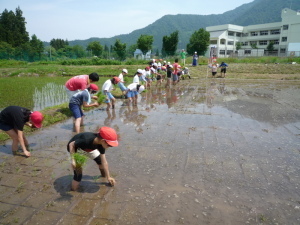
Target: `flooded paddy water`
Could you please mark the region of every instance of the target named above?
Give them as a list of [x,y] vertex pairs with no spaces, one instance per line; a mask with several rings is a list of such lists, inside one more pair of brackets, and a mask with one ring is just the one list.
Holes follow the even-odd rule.
[[120,137],[120,146],[106,150],[106,154],[111,174],[117,181],[115,188],[108,186],[105,179],[100,176],[95,164],[91,159],[84,168],[80,191],[70,192],[70,183],[73,177],[66,148],[67,141],[73,136],[71,119],[47,128],[43,128],[27,138],[31,144],[32,157],[26,158],[21,155],[13,156],[10,151],[11,141],[0,146],[0,224],[237,224],[300,224],[300,81],[202,79],[183,81],[173,89],[154,88],[140,96],[137,107],[128,106],[124,100],[117,99],[116,109],[108,112],[100,108],[86,113],[85,126],[81,130],[94,132],[101,126],[110,126],[116,129]]

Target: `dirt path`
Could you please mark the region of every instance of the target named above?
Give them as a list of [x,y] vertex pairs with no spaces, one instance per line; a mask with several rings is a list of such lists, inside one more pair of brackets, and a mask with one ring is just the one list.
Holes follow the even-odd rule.
[[88,113],[83,131],[96,131],[99,126],[110,126],[116,129],[120,136],[120,146],[109,150],[106,153],[112,175],[117,179],[117,185],[113,188],[106,185],[105,180],[100,177],[93,161],[89,161],[84,169],[80,192],[70,192],[70,183],[72,178],[66,146],[67,142],[72,136],[72,119],[44,129],[29,137],[32,150],[32,157],[13,156],[10,151],[10,141],[0,147],[0,224],[236,224],[300,224],[300,140],[300,82],[276,81],[254,81],[244,80],[204,79],[196,81],[183,81],[178,87],[169,90],[155,89],[144,94],[137,107],[127,106],[119,99],[115,111],[94,110]]

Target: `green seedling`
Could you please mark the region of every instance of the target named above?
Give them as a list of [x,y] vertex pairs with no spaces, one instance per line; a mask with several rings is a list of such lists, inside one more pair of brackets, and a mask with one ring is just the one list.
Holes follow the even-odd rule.
[[19,193],[21,192],[25,184],[23,181],[20,181],[17,187],[16,192]]
[[77,168],[81,168],[86,164],[88,157],[81,153],[74,153],[72,156],[75,161],[76,165],[76,170]]

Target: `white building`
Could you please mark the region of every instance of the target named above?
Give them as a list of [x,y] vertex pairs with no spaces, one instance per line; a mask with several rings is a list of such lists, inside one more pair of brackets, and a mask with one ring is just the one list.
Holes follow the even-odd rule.
[[[207,56],[209,56],[210,52],[214,52],[215,57],[227,57],[235,53],[236,53],[240,56],[261,56],[265,54],[265,51],[270,42],[273,40],[275,52],[272,54],[288,56],[292,55],[296,55],[300,53],[300,11],[297,12],[287,8],[282,10],[281,17],[283,21],[272,23],[244,26],[239,26],[230,24],[206,27],[206,31],[210,32],[210,44]],[[242,45],[240,50],[236,51],[236,45],[239,41]],[[252,47],[256,46],[256,48]]]
[[151,50],[149,50],[146,54],[145,56],[142,51],[140,49],[136,49],[134,53],[134,58],[137,59],[150,59],[151,57]]

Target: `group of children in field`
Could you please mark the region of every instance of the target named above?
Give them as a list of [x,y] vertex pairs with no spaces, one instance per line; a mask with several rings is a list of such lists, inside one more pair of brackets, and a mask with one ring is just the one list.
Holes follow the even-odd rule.
[[210,65],[209,63],[208,67],[211,68],[212,77],[216,77],[218,70],[218,68],[221,68],[221,71],[220,71],[222,79],[223,78],[225,78],[226,74],[226,69],[227,71],[228,64],[227,64],[224,62],[223,61],[220,65],[218,64],[216,59],[214,59],[216,58],[212,59]]
[[[67,93],[69,97],[69,108],[73,115],[74,119],[74,129],[76,133],[72,139],[67,143],[67,151],[73,156],[80,149],[84,151],[95,161],[100,171],[101,175],[105,177],[111,185],[115,185],[115,179],[111,177],[108,168],[108,164],[105,155],[106,148],[118,146],[118,136],[115,130],[109,127],[101,127],[96,133],[88,132],[84,132],[80,133],[80,127],[83,123],[84,113],[81,107],[95,107],[100,106],[98,102],[93,100],[99,99],[95,94],[99,91],[99,87],[94,83],[99,81],[99,76],[96,72],[91,74],[74,76],[66,82],[65,87]],[[138,95],[146,89],[150,89],[155,80],[157,86],[161,87],[164,81],[166,88],[177,85],[183,75],[191,78],[187,67],[183,68],[178,64],[178,59],[175,59],[174,63],[154,59],[143,69],[137,69],[132,81],[129,85],[125,86],[124,78],[128,73],[128,69],[123,69],[119,75],[109,79],[103,83],[101,91],[105,98],[105,102],[107,105],[107,110],[114,109],[116,100],[111,92],[117,84],[123,94],[128,100],[130,104],[135,105],[137,104]],[[26,157],[30,157],[29,146],[28,142],[23,132],[24,125],[26,125],[32,128],[41,128],[44,117],[41,112],[36,111],[32,112],[31,110],[18,106],[8,106],[0,112],[0,129],[7,133],[12,140],[12,152],[17,153],[19,143]],[[78,170],[74,157],[72,157],[71,165],[73,169],[74,175],[71,187],[72,190],[77,190],[82,177],[82,170]],[[215,76],[218,67],[221,67],[221,75],[223,72],[225,78],[227,64],[223,62],[220,66],[213,62],[210,66],[212,69],[212,75]]]

